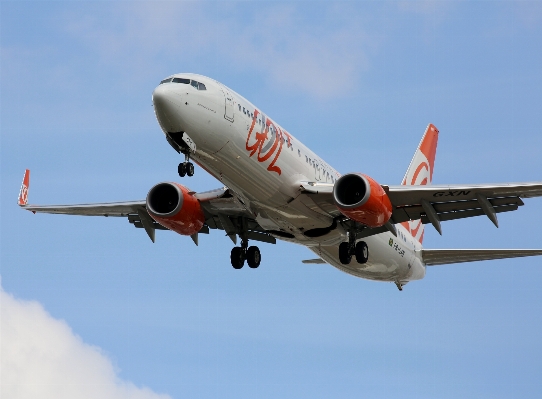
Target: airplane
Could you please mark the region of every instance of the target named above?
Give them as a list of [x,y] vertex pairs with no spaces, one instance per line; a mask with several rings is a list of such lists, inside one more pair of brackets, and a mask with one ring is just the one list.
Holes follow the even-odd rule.
[[222,229],[234,244],[230,258],[232,268],[241,269],[246,261],[251,269],[261,264],[261,253],[258,247],[249,245],[249,240],[275,244],[277,239],[307,246],[318,258],[302,261],[309,264],[329,264],[346,273],[369,280],[393,282],[400,291],[407,282],[423,279],[428,266],[496,259],[542,255],[542,249],[427,249],[422,247],[425,225],[430,224],[442,235],[441,222],[484,215],[498,228],[497,214],[516,210],[524,204],[521,198],[542,197],[542,182],[471,185],[431,185],[439,132],[433,124],[428,125],[400,185],[385,185],[362,173],[349,173],[342,175],[252,103],[216,80],[197,74],[180,73],[172,75],[161,81],[152,94],[155,115],[169,145],[184,158],[177,170],[180,177],[194,176],[194,162],[222,183],[224,187],[199,193],[177,182],[161,182],[151,188],[145,199],[136,201],[71,205],[28,205],[30,171],[26,169],[18,200],[20,208],[36,213],[124,217],[137,228],[143,228],[154,243],[156,230],[171,230],[181,235],[190,236],[197,246],[199,234],[209,234],[210,230]]

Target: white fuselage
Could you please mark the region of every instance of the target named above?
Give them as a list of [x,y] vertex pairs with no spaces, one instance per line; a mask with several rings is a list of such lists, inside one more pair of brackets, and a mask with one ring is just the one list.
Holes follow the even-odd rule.
[[168,82],[158,86],[153,93],[153,100],[156,116],[164,133],[186,132],[196,145],[197,151],[190,156],[195,162],[235,193],[246,208],[264,229],[268,230],[278,238],[307,246],[321,258],[340,270],[356,276],[373,280],[394,281],[403,284],[409,281],[424,278],[425,268],[418,254],[422,246],[401,225],[397,225],[398,237],[387,232],[364,238],[369,248],[369,260],[365,265],[352,262],[348,265],[341,264],[338,257],[338,244],[346,240],[346,232],[340,225],[321,237],[309,237],[303,233],[313,229],[330,227],[334,219],[309,197],[301,194],[298,182],[307,181],[334,183],[341,175],[318,156],[251,103],[241,96],[215,80],[200,75],[188,74],[171,75],[204,83],[206,90],[199,90],[189,84]]

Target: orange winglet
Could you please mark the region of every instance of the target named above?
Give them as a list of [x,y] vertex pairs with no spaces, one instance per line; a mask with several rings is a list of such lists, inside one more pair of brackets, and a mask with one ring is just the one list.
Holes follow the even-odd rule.
[[25,172],[18,199],[18,205],[21,206],[27,205],[28,201],[29,180],[30,176],[30,170],[26,169]]

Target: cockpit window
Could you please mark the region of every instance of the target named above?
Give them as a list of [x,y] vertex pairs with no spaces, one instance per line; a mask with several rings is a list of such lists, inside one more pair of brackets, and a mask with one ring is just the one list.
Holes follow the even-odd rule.
[[169,82],[185,84],[191,84],[195,89],[200,90],[206,90],[206,86],[202,83],[192,80],[185,78],[180,78],[177,77],[173,78],[168,78],[161,81],[160,84],[169,83]]
[[184,79],[179,79],[183,81],[179,83],[182,83],[191,84],[195,89],[200,90],[206,90],[206,86],[204,84],[194,80]]
[[172,82],[175,83],[190,84],[190,79],[180,78],[173,78]]

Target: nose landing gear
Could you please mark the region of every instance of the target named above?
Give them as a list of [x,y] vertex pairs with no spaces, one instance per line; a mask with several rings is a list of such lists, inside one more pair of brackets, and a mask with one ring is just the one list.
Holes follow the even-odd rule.
[[194,175],[194,165],[190,161],[190,153],[196,153],[196,146],[193,140],[189,137],[187,133],[183,131],[178,132],[169,132],[165,135],[168,142],[178,153],[182,153],[185,157],[185,161],[178,165],[178,173],[180,177],[184,177],[185,175],[192,176]]
[[348,234],[349,242],[344,242],[339,245],[339,259],[342,264],[347,265],[351,263],[352,256],[355,256],[356,260],[359,264],[364,264],[368,261],[369,253],[367,244],[363,241],[355,242],[355,232],[349,232]]

